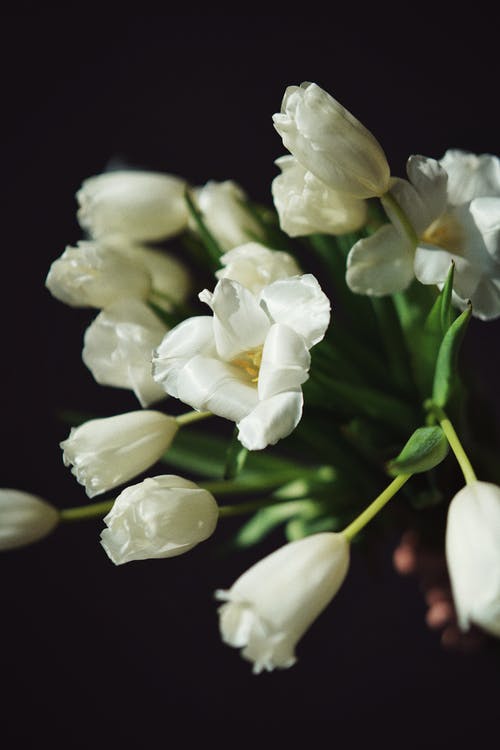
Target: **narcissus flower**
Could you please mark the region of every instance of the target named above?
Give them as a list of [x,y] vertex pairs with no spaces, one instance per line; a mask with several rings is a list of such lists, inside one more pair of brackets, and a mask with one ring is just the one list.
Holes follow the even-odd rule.
[[131,412],[106,418],[91,420],[71,430],[69,437],[59,445],[63,450],[63,459],[66,466],[72,465],[72,472],[80,484],[84,485],[88,496],[92,498],[125,482],[141,473],[157,462],[170,445],[177,431],[178,426],[175,418],[152,410]]
[[300,269],[294,257],[283,251],[272,250],[259,243],[251,242],[234,248],[221,256],[220,261],[224,267],[216,272],[217,279],[227,278],[238,282],[255,294],[259,294],[264,287],[277,280],[301,274]]
[[107,528],[101,533],[101,542],[110,559],[117,565],[136,560],[173,557],[185,553],[210,536],[216,528],[219,512],[216,501],[210,493],[192,482],[175,475],[163,475],[145,479],[142,483],[125,488],[115,501],[111,510],[104,519]]
[[500,489],[497,485],[480,481],[469,483],[455,495],[449,506],[446,533],[446,554],[452,589],[459,625],[463,630],[468,630],[471,624],[475,624],[495,636],[500,637]]
[[24,546],[35,542],[51,533],[59,521],[59,511],[46,501],[30,493],[14,489],[1,488],[0,493],[0,550],[8,550]]
[[376,139],[358,120],[330,95],[316,84],[307,82],[297,86],[289,86],[285,91],[280,113],[273,115],[274,126],[282,138],[284,145],[301,165],[329,187],[357,198],[367,198],[383,195],[389,188],[390,171],[384,152]]
[[198,296],[213,310],[213,316],[201,316],[187,319],[167,334],[153,356],[153,377],[171,395],[201,411],[209,411],[237,423],[240,442],[250,450],[258,450],[275,443],[292,432],[301,419],[303,402],[301,384],[307,380],[310,363],[309,349],[323,338],[330,319],[330,303],[314,276],[307,274],[278,280],[267,286],[256,296],[236,281],[221,278],[212,294],[206,289]]
[[292,666],[296,662],[295,649],[297,643],[314,621],[330,602],[344,581],[349,565],[349,543],[342,534],[326,532],[312,535],[285,545],[258,562],[240,577],[228,591],[218,590],[215,597],[226,602],[219,609],[221,634],[224,642],[234,647],[243,649],[242,656],[253,663],[254,673]]

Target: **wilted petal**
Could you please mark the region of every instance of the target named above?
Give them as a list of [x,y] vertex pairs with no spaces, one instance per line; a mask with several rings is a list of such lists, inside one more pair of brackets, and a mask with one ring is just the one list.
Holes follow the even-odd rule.
[[252,411],[237,424],[239,430],[238,438],[242,445],[251,450],[261,450],[287,436],[295,429],[302,416],[303,398],[302,390],[298,389],[286,391],[259,402]]
[[410,284],[414,277],[413,264],[413,250],[410,244],[390,225],[385,225],[368,238],[360,240],[352,247],[347,259],[346,281],[351,290],[357,293],[378,296],[388,295],[405,289]]

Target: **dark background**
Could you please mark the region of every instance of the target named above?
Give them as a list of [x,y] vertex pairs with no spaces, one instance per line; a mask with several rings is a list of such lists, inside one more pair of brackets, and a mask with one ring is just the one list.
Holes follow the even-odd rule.
[[[82,335],[93,314],[64,307],[43,288],[49,264],[80,237],[74,195],[84,177],[101,172],[112,157],[130,164],[181,175],[194,184],[231,178],[240,183],[254,199],[270,203],[270,182],[277,172],[273,162],[284,150],[271,122],[287,85],[311,79],[327,89],[373,131],[385,149],[394,174],[403,176],[406,157],[413,152],[439,158],[449,146],[491,153],[499,152],[497,33],[476,7],[473,18],[445,17],[404,6],[408,20],[362,12],[351,19],[294,16],[156,15],[92,17],[55,12],[4,16],[1,34],[2,162],[2,424],[2,485],[32,491],[62,507],[85,503],[84,492],[62,465],[59,443],[69,431],[54,415],[66,407],[106,415],[138,407],[131,394],[98,387],[81,362]],[[425,606],[416,580],[398,578],[392,569],[390,545],[375,572],[355,554],[347,585],[298,646],[299,663],[290,670],[255,677],[236,651],[220,644],[213,589],[227,586],[264,552],[254,549],[227,560],[209,543],[180,558],[113,567],[98,544],[99,522],[58,529],[52,537],[23,550],[3,554],[0,563],[2,607],[1,624],[2,737],[6,748],[57,747],[80,748],[137,746],[171,742],[173,725],[221,727],[221,739],[230,723],[239,722],[247,728],[275,725],[284,734],[297,724],[355,747],[368,739],[383,739],[387,746],[481,745],[498,721],[499,661],[488,651],[471,656],[443,652],[437,635],[425,628]],[[474,324],[467,349],[488,389],[498,373],[498,323]],[[263,550],[282,543],[278,535]]]

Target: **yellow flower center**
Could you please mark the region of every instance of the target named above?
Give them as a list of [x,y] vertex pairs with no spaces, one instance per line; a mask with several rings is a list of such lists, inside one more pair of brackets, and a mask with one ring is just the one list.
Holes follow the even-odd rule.
[[423,234],[422,239],[429,244],[435,245],[455,254],[461,255],[463,247],[463,234],[462,229],[458,221],[452,216],[448,214],[444,214],[432,223]]
[[262,354],[263,346],[261,346],[251,349],[239,354],[238,356],[231,361],[231,364],[243,370],[248,375],[251,382],[256,383],[258,382],[259,372],[262,359]]

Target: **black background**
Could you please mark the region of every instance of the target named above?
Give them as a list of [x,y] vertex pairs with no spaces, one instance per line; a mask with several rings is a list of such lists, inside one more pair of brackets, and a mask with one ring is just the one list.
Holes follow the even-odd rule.
[[[498,154],[497,33],[476,6],[473,18],[449,17],[406,6],[407,20],[377,12],[353,14],[352,19],[295,16],[159,15],[67,15],[48,9],[42,14],[4,15],[1,34],[2,182],[2,485],[32,491],[62,507],[85,502],[83,491],[62,464],[58,443],[68,432],[55,415],[66,407],[106,415],[138,407],[131,394],[98,387],[80,360],[82,334],[92,315],[66,307],[52,298],[43,286],[49,263],[80,238],[74,195],[84,177],[101,172],[112,157],[134,165],[179,174],[194,184],[231,178],[240,183],[254,199],[270,203],[270,182],[277,172],[273,162],[284,150],[271,122],[287,85],[311,79],[327,89],[373,131],[385,149],[394,174],[403,176],[406,157],[413,152],[440,158],[449,146]],[[56,747],[81,748],[168,745],[174,726],[220,728],[221,741],[231,723],[239,722],[247,728],[275,725],[283,734],[299,722],[313,735],[356,747],[366,740],[384,739],[387,746],[443,747],[481,744],[498,723],[498,664],[488,652],[468,657],[443,651],[437,635],[426,628],[424,603],[415,580],[398,578],[392,569],[390,547],[375,572],[355,555],[347,584],[299,645],[299,661],[293,669],[255,677],[236,651],[220,644],[213,589],[228,586],[251,563],[283,540],[277,535],[264,549],[246,551],[227,561],[210,542],[179,558],[113,567],[98,544],[99,522],[58,529],[52,537],[26,549],[1,555],[2,738],[6,748]],[[488,388],[498,373],[498,323],[473,325],[466,356],[474,358]],[[243,740],[241,732],[229,735],[235,745]]]

